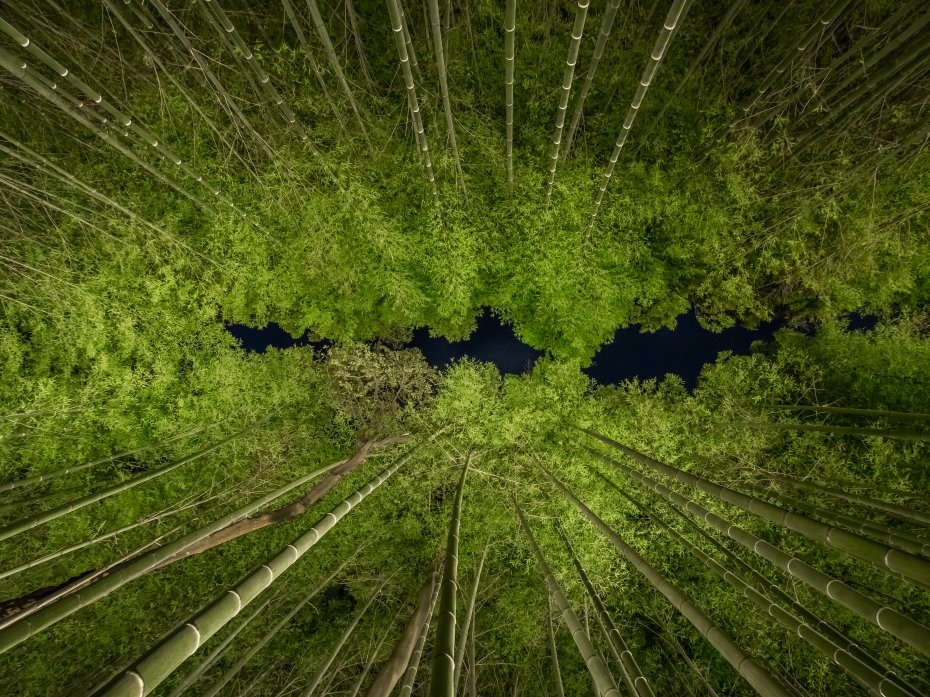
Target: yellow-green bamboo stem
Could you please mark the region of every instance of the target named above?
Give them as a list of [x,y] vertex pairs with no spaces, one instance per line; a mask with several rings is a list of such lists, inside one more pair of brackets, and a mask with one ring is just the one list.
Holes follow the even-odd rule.
[[465,615],[465,621],[459,633],[455,654],[455,666],[454,677],[457,693],[461,678],[469,631],[474,621],[474,615],[476,611],[477,594],[480,583],[482,571],[487,553],[489,545],[486,544],[475,573],[468,604]]
[[516,0],[506,0],[505,21],[505,92],[506,122],[506,159],[508,190],[512,195],[513,185],[513,117],[514,95],[515,47]]
[[425,645],[433,612],[440,595],[441,583],[437,577],[426,616],[408,664],[402,678],[400,693],[400,697],[411,697]]
[[428,0],[431,27],[440,86],[447,126],[447,132],[457,169],[460,169],[459,157],[451,108],[444,53],[443,49],[438,0]]

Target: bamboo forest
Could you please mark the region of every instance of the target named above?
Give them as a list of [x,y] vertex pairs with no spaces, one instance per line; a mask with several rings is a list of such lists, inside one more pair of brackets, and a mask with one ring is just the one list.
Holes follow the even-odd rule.
[[[0,0],[0,696],[619,697],[930,695],[930,5],[914,0]],[[696,350],[675,328],[683,317],[707,334],[769,330],[744,350],[716,351],[690,379],[671,361],[661,375],[597,381],[588,374],[597,351],[627,330],[671,336],[673,358]],[[535,358],[515,373],[469,354],[440,366],[411,342],[414,335],[463,342],[490,316]],[[273,329],[302,340],[287,348],[247,350],[231,331]]]

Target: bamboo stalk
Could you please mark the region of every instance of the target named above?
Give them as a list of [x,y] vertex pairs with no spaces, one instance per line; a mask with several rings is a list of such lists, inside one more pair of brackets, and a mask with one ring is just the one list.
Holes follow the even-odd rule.
[[436,603],[440,596],[441,584],[440,579],[436,578],[428,609],[421,630],[418,635],[416,643],[410,658],[408,666],[404,672],[401,684],[400,697],[410,697],[414,687],[416,677],[421,660],[429,629],[430,622]]
[[479,587],[482,571],[489,545],[490,544],[486,544],[475,573],[465,617],[465,622],[460,630],[455,652],[455,661],[454,680],[457,692],[461,679],[462,671],[466,650],[469,631],[474,622],[474,617],[476,609],[477,592]]
[[565,697],[565,693],[558,656],[556,640],[555,627],[552,618],[552,594],[547,589],[547,624],[549,632],[550,657],[553,669],[553,676],[556,689],[556,693],[558,697]]
[[527,539],[545,580],[549,595],[554,599],[588,669],[595,684],[598,694],[602,697],[620,697],[620,692],[603,659],[594,647],[574,611],[569,604],[543,554],[526,520],[522,510],[514,497],[513,501],[519,524]]
[[457,170],[461,169],[450,102],[445,59],[443,49],[438,0],[428,0],[431,26],[440,86],[447,127],[447,132],[451,145]]
[[513,124],[514,88],[515,48],[516,0],[506,0],[505,23],[505,91],[506,125],[506,160],[508,187],[508,192],[512,195],[513,187]]
[[571,87],[590,0],[578,0],[563,77],[557,113],[555,134],[550,154],[549,179],[547,190],[547,199],[551,197],[558,161]]
[[828,547],[854,555],[871,563],[888,572],[899,574],[907,579],[930,586],[930,561],[921,557],[863,537],[854,533],[792,513],[782,508],[717,484],[654,459],[586,428],[582,431],[620,451],[632,459],[660,473],[764,519],[798,533],[807,538],[821,543]]
[[399,608],[390,622],[386,626],[375,645],[370,658],[366,663],[364,668],[359,675],[350,692],[350,697],[357,697],[364,682],[378,658],[380,651],[400,613],[400,608]]
[[196,615],[190,621],[179,627],[141,658],[110,685],[103,694],[107,697],[135,697],[148,694],[163,681],[182,663],[193,654],[214,634],[224,626],[320,540],[344,517],[395,473],[408,460],[409,454],[399,459],[325,515],[308,531],[283,548],[280,552]]
[[759,664],[738,646],[691,600],[657,571],[575,495],[568,487],[545,468],[542,468],[549,478],[575,505],[578,509],[621,553],[633,567],[643,575],[698,631],[743,678],[763,697],[789,697],[789,693]]

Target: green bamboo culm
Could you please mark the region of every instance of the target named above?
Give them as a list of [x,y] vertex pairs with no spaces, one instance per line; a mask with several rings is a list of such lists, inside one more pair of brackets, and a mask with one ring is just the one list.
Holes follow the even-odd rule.
[[469,469],[472,455],[469,453],[464,464],[452,510],[446,547],[444,567],[440,591],[439,608],[429,690],[430,697],[452,697],[455,693],[455,671],[456,609],[458,589],[457,575],[460,521],[465,479]]
[[[807,585],[893,636],[916,649],[925,655],[930,656],[930,629],[890,607],[883,605],[872,598],[773,545],[675,492],[658,482],[607,456],[588,449],[593,455],[612,465],[636,482],[651,490],[679,508],[688,512]],[[610,485],[609,480],[596,473]]]
[[455,680],[457,693],[461,678],[469,632],[474,622],[474,617],[476,610],[477,595],[480,584],[482,572],[489,547],[486,543],[477,568],[475,572],[464,622],[459,633],[455,654]]
[[401,683],[401,688],[399,693],[400,697],[411,697],[425,645],[434,609],[440,594],[441,582],[436,584],[430,599],[429,605],[423,625],[419,634],[408,665],[403,675]]
[[842,435],[856,435],[868,437],[881,437],[909,441],[930,442],[930,432],[913,431],[905,429],[891,428],[875,428],[844,426],[836,426],[821,424],[807,424],[784,422],[746,422],[739,424],[747,428],[761,429],[805,431]]
[[633,567],[643,575],[655,589],[662,593],[677,611],[682,614],[737,672],[744,679],[763,697],[789,697],[789,693],[764,668],[732,641],[726,633],[680,590],[666,579],[588,507],[562,482],[546,468],[541,466],[544,472],[558,489],[570,499],[582,514],[614,545]]
[[598,621],[616,662],[621,670],[621,676],[628,690],[633,697],[655,697],[655,694],[641,670],[634,656],[627,645],[593,586],[574,550],[562,524],[557,521],[556,528],[594,607]]
[[604,660],[594,647],[574,611],[569,604],[543,553],[531,531],[524,514],[515,497],[513,502],[520,527],[526,536],[530,547],[544,577],[548,592],[556,604],[590,673],[600,697],[620,697],[620,692]]
[[283,548],[279,553],[171,634],[129,668],[102,693],[103,697],[136,697],[149,694],[220,629],[224,626],[320,540],[344,517],[395,473],[409,458],[409,454],[399,459],[325,515],[308,531]]
[[5,540],[92,504],[123,492],[168,473],[184,465],[194,461],[216,450],[242,434],[243,430],[229,436],[224,439],[190,455],[178,459],[168,464],[130,479],[126,481],[27,518],[16,521],[0,529],[0,541]]
[[565,693],[558,656],[557,644],[555,636],[556,632],[552,617],[552,594],[547,590],[547,621],[550,649],[550,658],[552,663],[553,673],[553,678],[555,682],[557,697],[565,697]]
[[845,552],[887,571],[924,585],[930,585],[930,560],[921,557],[866,538],[858,534],[793,513],[777,506],[717,484],[654,459],[593,431],[581,429],[586,433],[665,476],[702,491],[720,500],[835,549]]
[[142,555],[125,566],[82,589],[80,594],[67,595],[28,613],[21,613],[4,622],[0,628],[0,653],[4,652],[39,632],[115,591],[124,585],[157,567],[161,562],[183,551],[214,533],[247,516],[292,490],[326,473],[345,462],[340,461],[298,478],[194,531],[168,544]]
[[930,414],[926,413],[894,411],[860,408],[830,406],[824,405],[802,405],[772,404],[767,408],[790,411],[809,411],[830,414],[854,416],[859,416],[892,420],[919,421],[930,421]]
[[506,141],[506,158],[508,191],[511,195],[513,191],[513,120],[514,94],[515,44],[516,10],[516,0],[506,0],[505,21],[505,83],[506,131],[505,135]]
[[659,517],[653,509],[639,501],[615,485],[617,490],[712,572],[751,602],[760,613],[771,619],[792,634],[801,638],[869,692],[878,697],[913,697],[912,693],[859,660],[804,621],[785,609],[781,604],[774,602],[756,587],[709,556]]

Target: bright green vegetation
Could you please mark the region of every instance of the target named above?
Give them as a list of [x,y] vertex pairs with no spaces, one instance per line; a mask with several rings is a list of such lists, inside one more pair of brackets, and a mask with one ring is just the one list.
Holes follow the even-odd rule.
[[[930,628],[930,348],[926,310],[930,289],[927,9],[920,2],[541,2],[320,0],[34,2],[0,7],[0,266],[0,694],[419,695],[917,695],[929,692]],[[595,387],[580,370],[618,326],[668,327],[690,307],[712,328],[782,317],[791,326],[750,356],[720,356],[689,395],[678,378]],[[488,305],[546,356],[523,376],[502,378],[493,365],[465,361],[440,374],[402,344],[414,327],[461,339]],[[222,327],[230,320],[333,339],[333,347],[243,354]],[[846,332],[843,316],[854,310],[881,316],[873,332]]]

